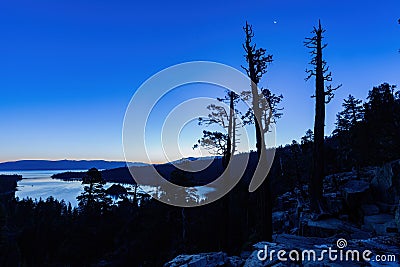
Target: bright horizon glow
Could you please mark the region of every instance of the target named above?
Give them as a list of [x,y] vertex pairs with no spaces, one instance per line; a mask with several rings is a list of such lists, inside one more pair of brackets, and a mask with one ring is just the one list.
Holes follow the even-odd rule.
[[[326,108],[326,121],[325,134],[330,135],[334,128],[335,117],[344,99],[350,94],[365,101],[369,89],[384,82],[400,85],[400,25],[396,22],[400,17],[400,4],[399,0],[375,1],[320,1],[318,6],[312,4],[316,1],[275,1],[257,0],[248,5],[241,1],[232,1],[228,4],[216,1],[189,2],[185,1],[147,1],[139,3],[132,1],[55,1],[43,0],[33,1],[18,0],[0,3],[0,28],[3,40],[0,44],[1,61],[0,98],[0,162],[28,159],[98,159],[123,161],[122,142],[122,124],[125,110],[136,89],[147,79],[162,69],[183,62],[202,60],[219,62],[241,70],[240,65],[245,65],[242,44],[244,40],[243,26],[246,20],[254,26],[256,46],[265,48],[275,58],[260,84],[278,94],[283,94],[283,116],[277,123],[276,131],[277,145],[284,145],[300,139],[308,129],[313,128],[314,110],[314,99],[309,98],[313,93],[314,81],[305,82],[307,64],[310,59],[309,52],[302,44],[320,18],[325,31],[325,40],[328,44],[324,56],[333,73],[333,85],[343,84]],[[183,144],[190,143],[194,136],[182,137]]]

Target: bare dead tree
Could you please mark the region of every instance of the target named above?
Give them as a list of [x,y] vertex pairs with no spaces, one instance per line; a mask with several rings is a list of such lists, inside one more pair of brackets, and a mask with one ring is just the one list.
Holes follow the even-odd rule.
[[324,138],[325,116],[325,105],[330,102],[334,95],[334,91],[338,89],[341,85],[334,87],[330,84],[325,86],[325,82],[332,82],[332,73],[330,72],[326,62],[323,58],[323,50],[326,48],[327,44],[323,44],[323,33],[326,31],[322,28],[320,20],[317,28],[315,26],[312,32],[313,36],[305,40],[304,45],[311,50],[310,52],[312,56],[311,62],[309,64],[314,67],[311,69],[305,69],[308,74],[306,81],[312,78],[310,77],[315,77],[315,93],[312,97],[316,99],[315,109],[314,132],[313,159],[313,167],[310,185],[311,209],[315,212],[322,214],[324,211],[322,203],[324,170]]

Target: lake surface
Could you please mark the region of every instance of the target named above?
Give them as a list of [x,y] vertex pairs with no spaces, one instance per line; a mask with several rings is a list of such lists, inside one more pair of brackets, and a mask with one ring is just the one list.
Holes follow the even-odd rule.
[[[50,178],[53,174],[70,171],[76,172],[80,171],[84,172],[88,170],[36,170],[32,171],[1,171],[0,174],[17,174],[22,175],[22,180],[17,182],[17,190],[14,195],[20,199],[29,198],[39,200],[40,198],[44,200],[51,196],[59,200],[64,200],[68,205],[68,201],[73,206],[79,206],[76,198],[83,190],[84,185],[81,184],[81,181],[67,181]],[[203,188],[197,191],[197,196],[202,200],[206,194],[213,191],[213,188]],[[142,193],[151,192],[155,192],[156,188],[145,186],[138,187],[138,192]],[[105,190],[115,183],[107,183],[104,186]],[[113,199],[114,201],[118,201],[118,199]],[[125,185],[129,187],[133,185]]]
[[[83,186],[80,181],[65,181],[51,178],[51,175],[62,172],[68,171],[70,170],[53,170],[49,171],[45,170],[40,170],[36,171],[4,171],[0,172],[0,174],[17,174],[22,175],[23,178],[20,182],[19,180],[17,186],[17,190],[14,195],[20,199],[26,198],[30,198],[39,200],[41,198],[45,200],[46,199],[51,196],[59,200],[63,199],[66,203],[70,202],[72,206],[77,206],[77,202],[76,198],[83,190]],[[79,170],[73,170],[76,171],[81,171]]]

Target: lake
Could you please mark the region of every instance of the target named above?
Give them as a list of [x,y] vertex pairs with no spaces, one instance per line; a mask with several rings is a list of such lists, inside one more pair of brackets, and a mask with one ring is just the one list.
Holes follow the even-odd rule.
[[[64,200],[68,205],[68,201],[73,206],[79,206],[76,198],[83,190],[84,185],[81,184],[81,181],[67,181],[50,178],[53,174],[70,171],[78,172],[79,171],[87,171],[85,170],[33,170],[31,171],[0,171],[0,174],[17,174],[22,175],[22,180],[18,181],[17,186],[17,190],[14,195],[20,199],[29,198],[40,200],[40,198],[44,200],[51,196],[59,200]],[[197,192],[199,198],[203,199],[206,194],[213,191],[213,188],[203,188]],[[142,193],[153,192],[157,189],[146,186],[142,186],[138,188],[138,192]],[[106,183],[104,186],[105,190],[115,183]],[[113,200],[117,202],[118,198]],[[125,185],[130,187],[133,185]]]
[[[77,206],[77,202],[76,198],[83,190],[83,186],[80,181],[64,181],[50,178],[52,175],[57,173],[64,172],[69,170],[37,170],[33,171],[4,171],[0,172],[0,174],[17,174],[22,175],[23,178],[20,182],[19,180],[17,186],[17,190],[14,195],[20,199],[26,198],[30,198],[39,200],[41,198],[45,200],[46,199],[51,196],[59,200],[63,199],[66,203],[70,202],[72,206]],[[76,171],[81,171],[79,170],[73,170]]]

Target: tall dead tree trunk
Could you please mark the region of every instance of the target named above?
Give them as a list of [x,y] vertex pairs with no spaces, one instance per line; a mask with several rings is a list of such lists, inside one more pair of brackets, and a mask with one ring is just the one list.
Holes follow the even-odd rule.
[[305,46],[311,49],[312,59],[310,63],[314,68],[310,70],[307,70],[308,76],[306,80],[310,79],[313,76],[315,76],[315,101],[314,139],[313,152],[313,166],[310,184],[311,208],[315,213],[324,213],[324,209],[322,204],[323,188],[324,168],[325,164],[324,159],[324,138],[325,116],[325,104],[329,103],[334,96],[333,91],[339,88],[340,86],[333,88],[331,85],[325,86],[325,81],[332,81],[331,72],[328,72],[329,67],[326,66],[326,63],[323,58],[323,50],[327,45],[322,43],[324,29],[322,29],[320,21],[317,29],[315,26],[312,32],[314,36],[310,38],[306,38]]
[[315,108],[314,133],[313,159],[313,168],[311,185],[312,209],[321,211],[320,201],[322,198],[324,170],[324,137],[325,115],[325,94],[324,77],[322,57],[322,31],[320,23],[316,33],[316,40],[315,75],[315,97],[316,101]]

